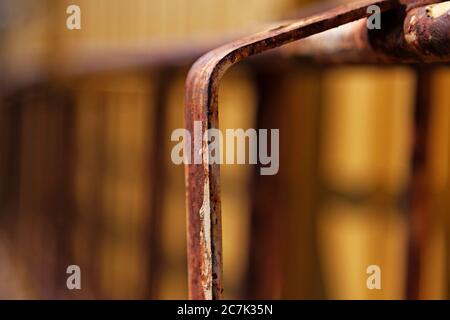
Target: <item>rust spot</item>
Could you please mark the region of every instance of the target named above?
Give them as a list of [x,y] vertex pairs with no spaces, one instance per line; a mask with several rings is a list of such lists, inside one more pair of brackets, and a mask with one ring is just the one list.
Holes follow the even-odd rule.
[[446,14],[449,15],[450,13],[450,2],[443,2],[443,3],[432,5],[431,5],[426,8],[426,12],[427,16],[431,18],[436,19]]

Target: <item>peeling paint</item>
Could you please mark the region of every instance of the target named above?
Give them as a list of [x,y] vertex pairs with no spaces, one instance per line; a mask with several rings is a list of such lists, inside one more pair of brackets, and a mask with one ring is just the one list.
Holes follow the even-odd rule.
[[450,2],[444,2],[442,3],[428,6],[426,9],[427,16],[431,18],[436,19],[446,14],[450,14]]
[[203,254],[203,258],[204,264],[202,267],[202,285],[204,293],[205,299],[210,300],[212,299],[212,267],[211,233],[210,201],[209,180],[210,179],[206,178],[204,183],[203,194],[203,203],[201,207],[199,212],[201,223],[200,237],[201,241],[201,247],[204,248]]
[[411,31],[413,32],[407,32],[409,33],[405,34],[405,39],[407,43],[413,44],[417,42],[417,36],[415,31]]

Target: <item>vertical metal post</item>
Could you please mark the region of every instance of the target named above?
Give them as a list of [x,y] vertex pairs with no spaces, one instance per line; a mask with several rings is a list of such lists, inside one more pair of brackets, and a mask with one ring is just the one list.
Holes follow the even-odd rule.
[[411,159],[411,179],[408,194],[409,224],[407,263],[406,298],[411,300],[420,298],[421,266],[421,261],[428,229],[429,215],[429,190],[427,170],[427,162],[429,131],[429,126],[431,95],[431,69],[426,67],[419,67],[417,71],[416,96],[414,114],[413,141]]

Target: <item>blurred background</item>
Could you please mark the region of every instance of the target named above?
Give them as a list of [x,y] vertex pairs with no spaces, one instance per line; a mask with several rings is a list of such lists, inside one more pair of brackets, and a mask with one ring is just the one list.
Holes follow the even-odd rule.
[[[187,299],[184,167],[172,164],[170,133],[183,125],[184,80],[191,64],[204,52],[272,21],[302,14],[304,7],[320,1],[284,0],[4,0],[0,1],[0,291],[0,299]],[[408,195],[417,75],[411,66],[334,65],[326,67],[275,55],[264,59],[256,58],[232,68],[224,77],[220,90],[220,128],[280,128],[280,170],[277,176],[259,176],[256,166],[223,165],[221,170],[223,217],[225,298],[304,299],[402,299],[406,297],[409,223]],[[443,66],[433,69],[426,169],[429,198],[420,258],[420,299],[448,299],[450,292],[450,215],[449,163],[450,133],[450,69]],[[72,264],[80,265],[82,290],[69,291],[66,287],[66,267]],[[366,289],[366,267],[377,264],[382,270],[382,290]],[[81,7],[81,30],[66,29],[66,7],[73,3]]]

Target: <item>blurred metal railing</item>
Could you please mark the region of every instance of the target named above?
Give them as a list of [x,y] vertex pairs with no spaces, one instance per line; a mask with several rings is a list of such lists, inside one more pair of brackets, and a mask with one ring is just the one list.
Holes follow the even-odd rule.
[[[377,63],[414,64],[418,77],[415,112],[415,146],[411,155],[412,178],[408,197],[410,216],[407,293],[407,298],[417,298],[419,290],[420,260],[427,221],[427,185],[424,180],[424,168],[427,161],[427,146],[430,80],[428,76],[433,65],[450,61],[450,2],[427,0],[371,0],[340,7],[311,17],[274,25],[272,29],[228,44],[212,51],[198,60],[191,69],[187,80],[185,117],[187,129],[192,132],[194,121],[201,121],[203,130],[218,127],[218,89],[221,78],[229,67],[254,55],[282,46],[277,50],[265,53],[255,68],[265,64],[269,65],[281,57],[286,57],[325,64],[358,63]],[[221,205],[219,164],[192,165],[186,167],[188,226],[188,262],[190,299],[220,299],[223,291]],[[38,92],[48,101],[63,99],[65,105],[71,105],[73,98],[61,79],[72,79],[86,74],[142,67],[158,67],[156,80],[158,89],[153,137],[155,144],[161,139],[163,133],[165,94],[173,69],[191,64],[200,54],[216,47],[218,43],[206,43],[193,47],[189,44],[176,48],[162,48],[159,52],[121,53],[116,56],[81,58],[68,64],[68,68],[60,71],[56,76],[51,74],[24,82],[10,80],[3,89],[3,95],[7,97],[5,104],[15,107],[19,106],[28,95]],[[151,189],[156,199],[152,205],[151,238],[156,234],[161,207],[161,190],[164,180],[161,156],[153,164],[151,170],[153,174]],[[382,29],[367,30],[367,7],[378,4],[382,12]],[[20,136],[14,125],[18,120],[19,107],[15,109],[11,123],[14,141],[8,144],[13,155]],[[150,242],[151,265],[157,260],[158,253],[157,242],[153,237]],[[17,197],[17,186],[13,182],[7,196],[13,203]],[[59,227],[59,233],[69,233],[69,225],[61,219]],[[155,286],[157,268],[153,266],[150,277],[151,287]],[[69,185],[63,176],[55,184],[54,189]],[[207,155],[209,145],[203,145],[200,150],[191,150]],[[61,242],[62,251],[68,250],[69,244]],[[67,260],[58,262],[63,266],[68,264]],[[70,114],[63,114],[64,119],[70,119]],[[14,161],[9,161],[12,167],[18,166]],[[70,131],[69,126],[62,129]],[[149,297],[155,296],[150,292]]]

